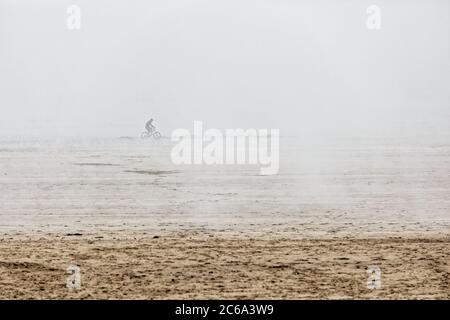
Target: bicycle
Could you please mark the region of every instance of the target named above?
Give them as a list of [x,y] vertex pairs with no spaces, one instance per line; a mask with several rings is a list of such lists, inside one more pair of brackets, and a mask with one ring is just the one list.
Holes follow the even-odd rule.
[[141,138],[144,139],[149,139],[147,138],[153,137],[155,139],[160,139],[162,136],[160,132],[155,130],[151,130],[153,131],[145,131],[141,133]]

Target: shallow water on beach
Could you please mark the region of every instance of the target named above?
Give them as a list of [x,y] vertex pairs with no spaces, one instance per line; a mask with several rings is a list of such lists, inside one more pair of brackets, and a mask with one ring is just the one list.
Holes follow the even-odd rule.
[[336,139],[333,143],[310,143],[291,137],[281,137],[280,142],[280,169],[277,175],[259,176],[260,165],[173,165],[170,156],[173,142],[166,138],[157,141],[131,138],[103,139],[25,140],[0,140],[0,232],[17,233],[34,231],[45,232],[144,232],[150,230],[193,230],[231,231],[249,233],[296,234],[300,237],[393,235],[426,235],[430,233],[449,235],[450,229],[450,142],[429,143],[418,141],[365,139],[348,141]]

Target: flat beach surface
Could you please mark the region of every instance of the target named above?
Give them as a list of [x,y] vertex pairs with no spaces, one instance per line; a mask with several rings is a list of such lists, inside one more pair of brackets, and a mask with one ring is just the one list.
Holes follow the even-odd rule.
[[[0,299],[86,298],[117,299],[240,298],[257,299],[351,298],[450,299],[450,147],[445,144],[410,144],[400,141],[364,141],[359,144],[335,144],[333,148],[305,145],[285,139],[280,141],[280,173],[274,176],[259,176],[259,166],[173,166],[170,160],[171,143],[167,140],[154,141],[124,138],[115,140],[46,142],[0,141]],[[79,289],[66,288],[67,267],[72,264],[80,266],[82,283]],[[381,269],[381,288],[367,289],[367,268],[375,266]]]

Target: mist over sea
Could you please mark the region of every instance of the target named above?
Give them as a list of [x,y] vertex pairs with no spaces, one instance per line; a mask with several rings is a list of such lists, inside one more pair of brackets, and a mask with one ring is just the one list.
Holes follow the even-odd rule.
[[247,235],[268,232],[282,236],[284,231],[295,232],[300,237],[368,236],[381,234],[394,236],[401,230],[402,235],[447,233],[450,229],[450,141],[445,134],[437,136],[431,131],[424,130],[425,134],[412,136],[398,134],[388,137],[384,135],[312,138],[307,136],[280,136],[280,169],[276,176],[259,176],[260,165],[173,165],[170,154],[175,143],[168,137],[158,140],[145,140],[134,137],[104,138],[19,139],[0,139],[0,232],[14,233],[37,232],[80,232],[89,233],[125,230],[138,233],[160,230],[230,231]]

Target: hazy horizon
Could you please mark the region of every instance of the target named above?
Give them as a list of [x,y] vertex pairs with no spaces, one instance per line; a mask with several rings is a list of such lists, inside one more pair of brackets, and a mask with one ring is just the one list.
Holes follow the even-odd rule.
[[[0,98],[0,136],[96,136],[105,137],[138,136],[148,118],[153,117],[158,128],[168,137],[175,128],[191,128],[194,120],[202,120],[207,127],[228,128],[279,128],[282,135],[340,135],[404,134],[414,136],[423,133],[432,137],[448,133],[450,92],[450,22],[448,18],[450,3],[444,0],[422,1],[351,1],[336,2],[329,0],[296,2],[263,0],[213,2],[196,0],[111,2],[103,1],[20,1],[0,0],[0,85],[3,89]],[[366,8],[375,2],[382,9],[382,29],[375,31],[366,29]],[[71,3],[81,7],[81,30],[71,31],[66,28],[67,8]]]

